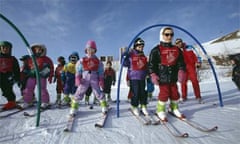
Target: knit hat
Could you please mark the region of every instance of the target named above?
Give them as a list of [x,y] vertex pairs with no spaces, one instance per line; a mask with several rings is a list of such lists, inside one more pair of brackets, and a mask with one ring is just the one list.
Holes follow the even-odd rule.
[[12,44],[8,41],[0,41],[0,46],[6,46],[10,48],[12,48]]
[[134,48],[139,45],[143,45],[144,47],[145,44],[144,39],[143,41],[140,37],[138,38],[134,41]]
[[31,57],[28,55],[24,55],[19,59],[22,61],[29,59]]
[[91,40],[90,40],[88,41],[87,42],[85,48],[85,49],[90,48],[95,49],[95,53],[97,50],[97,49],[95,41]]
[[171,29],[172,31],[172,28],[170,27],[163,27],[160,31],[159,36],[160,42],[166,42],[163,38],[163,34],[166,29]]
[[47,52],[46,47],[44,44],[35,43],[30,46],[34,54],[36,54],[34,48],[37,47],[41,48],[42,49],[42,53],[38,56],[45,56]]

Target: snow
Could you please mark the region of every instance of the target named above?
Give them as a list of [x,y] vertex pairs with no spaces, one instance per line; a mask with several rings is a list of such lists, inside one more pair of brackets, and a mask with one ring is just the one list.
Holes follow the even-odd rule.
[[[144,144],[153,144],[157,143],[174,144],[184,143],[185,144],[214,144],[237,143],[240,139],[239,135],[240,133],[240,114],[239,110],[240,106],[240,101],[239,92],[229,77],[222,76],[219,78],[221,91],[223,97],[224,107],[219,106],[218,94],[215,82],[214,80],[205,79],[200,82],[201,92],[203,98],[206,103],[204,104],[198,104],[194,98],[191,83],[189,83],[189,100],[184,103],[179,105],[180,109],[187,117],[189,119],[208,127],[218,126],[220,128],[217,131],[208,133],[199,131],[172,117],[168,117],[169,121],[178,129],[183,132],[189,132],[189,138],[178,138],[174,137],[161,125],[142,125],[128,110],[130,103],[126,102],[128,89],[124,81],[121,87],[120,117],[117,117],[116,112],[116,104],[110,104],[113,108],[109,115],[105,128],[95,128],[94,125],[97,122],[100,115],[100,107],[96,106],[91,111],[82,100],[78,115],[74,124],[73,132],[67,133],[63,131],[67,121],[67,116],[69,112],[69,108],[63,109],[53,109],[42,112],[40,120],[40,126],[36,128],[36,117],[24,117],[22,112],[11,116],[7,118],[0,119],[0,143],[9,144],[24,144],[28,143],[41,144],[72,144],[76,143],[87,144],[131,144],[135,143]],[[51,95],[51,102],[54,103],[56,97],[55,84],[49,84],[48,88]],[[155,111],[157,101],[151,101],[148,106],[148,110]],[[112,98],[115,99],[117,95],[117,89],[115,85],[112,90]],[[18,99],[20,98],[20,92],[16,85],[14,88]],[[4,97],[1,96],[0,103],[5,103],[6,101]],[[35,108],[25,111],[32,113],[36,112]],[[157,87],[153,94],[155,98],[158,93]],[[0,113],[2,115],[8,112]],[[123,79],[125,78],[123,71]]]

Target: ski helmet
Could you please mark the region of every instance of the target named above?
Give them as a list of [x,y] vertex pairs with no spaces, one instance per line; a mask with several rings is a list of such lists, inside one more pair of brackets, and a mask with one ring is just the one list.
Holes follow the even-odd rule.
[[137,38],[134,42],[134,48],[140,45],[143,45],[144,47],[145,43],[144,40],[139,37],[140,38]]
[[[45,45],[41,44],[33,44],[32,43],[31,48],[33,52],[36,56],[45,56],[46,54],[46,49]],[[38,52],[36,52],[35,48],[39,48],[42,50]]]

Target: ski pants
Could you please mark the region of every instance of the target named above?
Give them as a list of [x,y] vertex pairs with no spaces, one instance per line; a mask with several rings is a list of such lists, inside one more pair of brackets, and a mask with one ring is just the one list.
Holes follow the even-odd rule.
[[[35,87],[37,82],[36,78],[29,77],[31,78],[28,78],[25,89],[23,91],[23,96],[24,102],[28,103],[32,102],[34,94]],[[44,103],[49,103],[50,101],[49,94],[47,88],[47,79],[45,78],[40,78],[41,88],[41,102]]]
[[195,98],[201,98],[200,92],[200,88],[198,80],[195,66],[193,67],[187,67],[186,72],[186,80],[181,83],[182,98],[185,99],[187,98],[187,88],[188,90],[187,85],[188,79],[192,82],[193,90],[194,90]]
[[102,92],[100,88],[99,83],[98,73],[96,72],[92,72],[84,71],[82,75],[81,83],[77,88],[76,93],[74,95],[75,99],[80,100],[82,100],[85,94],[89,87],[90,85],[92,89],[92,90],[94,94],[98,100],[102,100],[106,97],[104,97],[104,93]]
[[145,80],[130,80],[130,87],[132,88],[130,88],[133,93],[133,96],[131,98],[131,105],[135,107],[136,107],[140,104],[143,105],[147,105],[147,94],[145,90]]
[[179,100],[180,96],[178,90],[177,84],[175,83],[170,83],[168,84],[160,84],[159,87],[159,91],[158,100],[162,101],[163,102],[167,102],[168,100],[169,99],[173,101],[175,101]]

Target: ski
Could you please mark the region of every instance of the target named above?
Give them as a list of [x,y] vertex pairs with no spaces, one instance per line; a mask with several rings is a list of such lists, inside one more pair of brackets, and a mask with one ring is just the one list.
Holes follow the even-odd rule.
[[[37,114],[37,112],[31,113],[25,111],[23,114],[25,117],[35,117]],[[42,109],[44,108],[40,108],[40,111],[41,113],[47,110],[52,109],[52,105],[47,106],[49,107]]]
[[149,116],[145,116],[141,114],[139,115],[135,115],[130,107],[129,110],[130,111],[132,115],[134,115],[137,119],[139,121],[145,125],[150,125],[151,124],[151,120]]
[[178,119],[179,120],[180,120],[191,126],[196,129],[203,132],[209,132],[216,131],[218,128],[218,126],[215,126],[211,128],[206,128],[206,127],[199,124],[193,121],[191,121],[186,118],[180,118],[176,117],[173,113],[169,111],[168,113],[172,116]]
[[[2,118],[5,118],[11,116],[20,112],[24,110],[20,105],[17,105],[17,107],[13,109],[10,109],[15,111],[12,111],[4,115],[2,115],[1,114],[0,119]],[[5,110],[1,109],[1,112],[5,112],[10,110]]]
[[178,130],[174,125],[167,121],[164,121],[159,118],[157,114],[154,115],[159,119],[159,121],[169,132],[169,133],[175,137],[186,138],[190,135],[189,134],[185,132],[183,133]]
[[112,107],[108,108],[108,109],[107,113],[104,113],[95,124],[94,126],[98,128],[103,128],[105,124],[108,117],[110,110],[111,112]]
[[76,115],[69,115],[69,116],[66,127],[65,127],[63,131],[65,132],[69,132],[72,131],[73,124],[75,119]]

